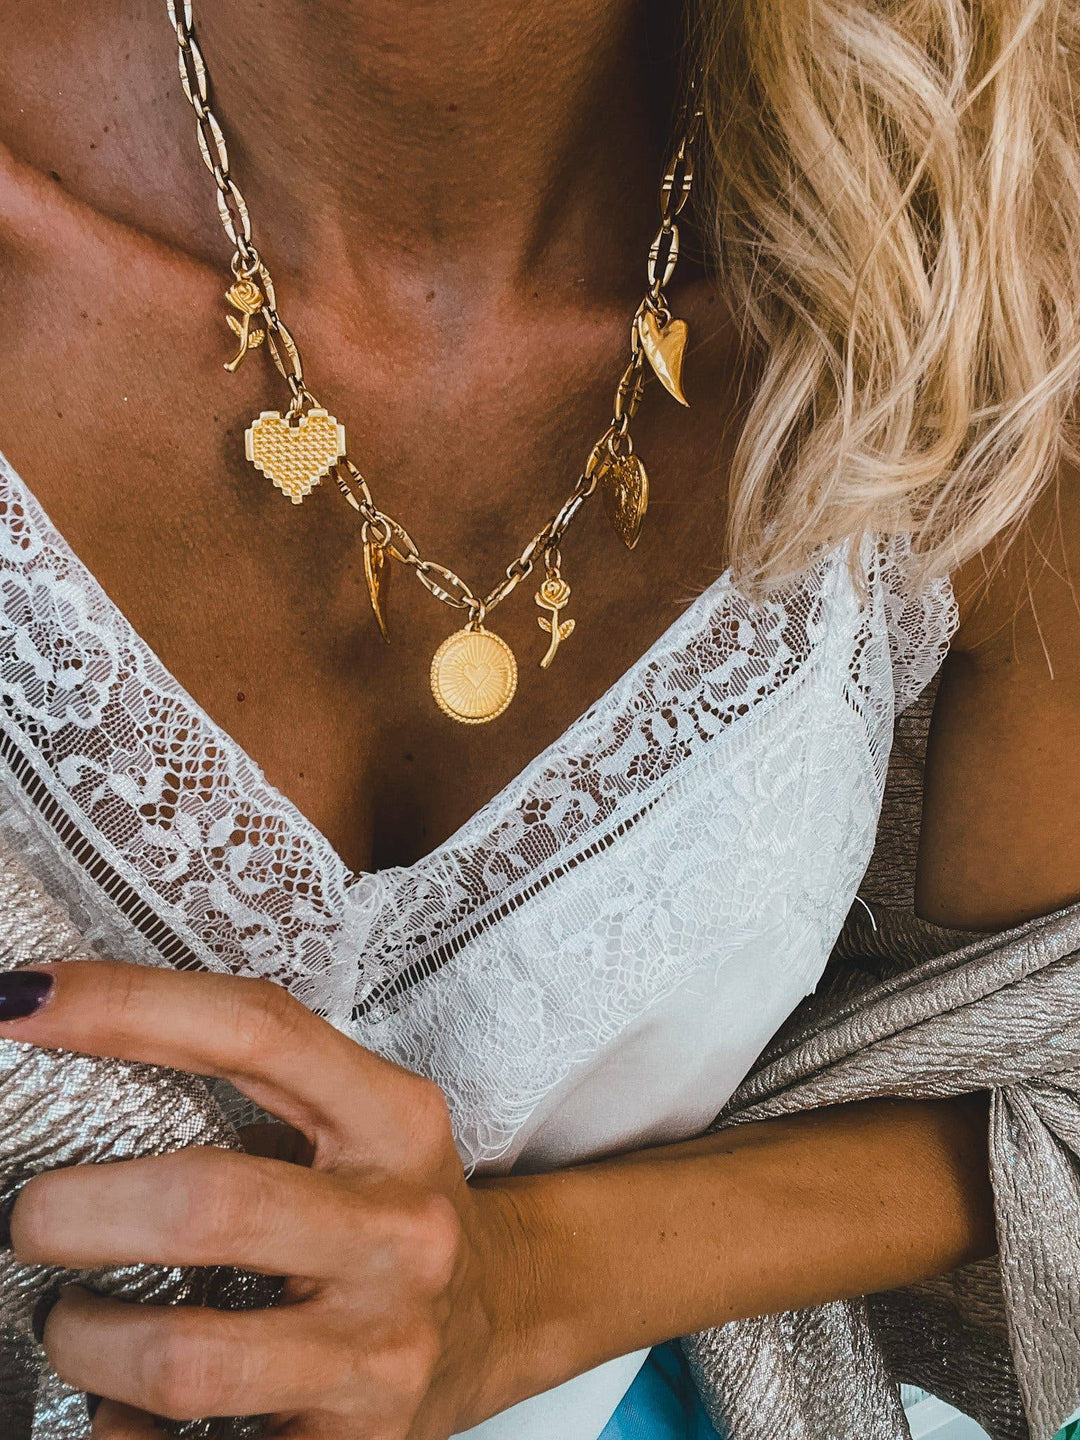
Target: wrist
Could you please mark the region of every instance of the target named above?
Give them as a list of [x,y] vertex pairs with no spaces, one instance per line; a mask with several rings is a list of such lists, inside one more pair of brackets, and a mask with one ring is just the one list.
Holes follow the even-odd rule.
[[489,1415],[560,1383],[585,1368],[575,1346],[574,1308],[560,1263],[559,1228],[552,1208],[553,1188],[538,1176],[477,1182],[473,1186],[483,1240],[487,1306],[491,1327],[491,1344],[486,1375],[481,1382],[481,1407]]

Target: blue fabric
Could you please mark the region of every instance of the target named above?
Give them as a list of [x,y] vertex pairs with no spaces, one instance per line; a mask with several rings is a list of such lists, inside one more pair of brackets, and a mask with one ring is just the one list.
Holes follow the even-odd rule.
[[652,1349],[630,1388],[598,1440],[723,1440],[710,1421],[702,1405],[681,1348],[675,1341]]

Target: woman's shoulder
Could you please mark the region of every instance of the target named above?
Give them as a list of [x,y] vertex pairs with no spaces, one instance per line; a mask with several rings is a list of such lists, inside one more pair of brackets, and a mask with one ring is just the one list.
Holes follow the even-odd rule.
[[942,676],[930,739],[918,890],[920,913],[941,923],[986,927],[1011,923],[1080,898],[1080,616],[1080,471],[1064,464],[1057,483],[1046,492],[1020,531],[971,561],[954,579],[962,620]]
[[1021,529],[968,562],[953,580],[962,618],[955,647],[982,669],[1034,665],[1055,672],[1080,662],[1080,471],[1067,461],[1060,468],[1056,483],[1047,488]]

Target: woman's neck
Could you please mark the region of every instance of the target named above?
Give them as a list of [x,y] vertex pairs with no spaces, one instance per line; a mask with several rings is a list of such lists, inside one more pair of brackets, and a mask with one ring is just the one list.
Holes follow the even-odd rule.
[[655,19],[641,0],[315,0],[205,0],[196,7],[196,27],[212,78],[215,109],[229,137],[233,166],[260,228],[290,235],[293,246],[375,280],[383,269],[453,277],[482,291],[550,274],[564,284],[610,285],[624,267],[641,268],[641,245],[655,219],[655,191],[672,112],[676,5],[657,5],[667,18]]

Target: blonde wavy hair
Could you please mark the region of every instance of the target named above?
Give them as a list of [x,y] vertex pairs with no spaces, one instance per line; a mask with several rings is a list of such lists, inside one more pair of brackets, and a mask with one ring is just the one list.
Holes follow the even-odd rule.
[[1078,116],[1080,6],[1053,0],[693,0],[692,27],[705,115],[699,170],[725,291],[760,361],[735,456],[729,518],[731,550],[748,581],[768,582],[799,570],[821,549],[869,533],[911,532],[924,574],[949,572],[1019,523],[1065,459],[1078,460],[1075,400],[1080,371],[1080,130]]

